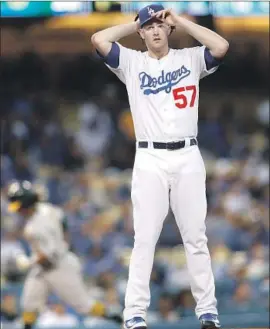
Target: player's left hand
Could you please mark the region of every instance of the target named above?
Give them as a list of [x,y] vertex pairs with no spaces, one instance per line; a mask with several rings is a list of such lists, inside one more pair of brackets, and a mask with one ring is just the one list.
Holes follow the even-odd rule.
[[165,9],[152,14],[153,17],[155,17],[160,20],[167,23],[167,24],[171,26],[175,26],[178,22],[178,15],[171,9]]

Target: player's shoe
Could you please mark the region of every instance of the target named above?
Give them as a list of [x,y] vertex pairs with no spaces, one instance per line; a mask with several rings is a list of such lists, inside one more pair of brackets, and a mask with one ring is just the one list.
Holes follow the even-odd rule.
[[218,316],[213,314],[208,313],[203,315],[199,318],[199,319],[201,323],[201,329],[212,329],[221,328],[220,321],[219,323]]
[[135,317],[131,319],[124,322],[124,326],[123,329],[147,329],[147,327],[146,323],[144,319],[140,317]]

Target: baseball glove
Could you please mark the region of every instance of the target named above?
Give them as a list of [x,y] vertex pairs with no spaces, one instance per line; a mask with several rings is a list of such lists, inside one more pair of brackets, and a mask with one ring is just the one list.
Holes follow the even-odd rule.
[[37,260],[37,263],[46,271],[51,270],[55,267],[53,263],[53,262],[50,261],[47,256],[43,255],[45,254],[40,254]]

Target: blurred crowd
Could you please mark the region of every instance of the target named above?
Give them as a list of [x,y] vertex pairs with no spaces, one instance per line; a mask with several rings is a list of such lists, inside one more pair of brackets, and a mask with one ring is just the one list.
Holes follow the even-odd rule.
[[[28,180],[34,183],[43,199],[63,207],[67,215],[69,232],[68,237],[72,249],[82,260],[84,275],[91,296],[108,302],[111,307],[122,309],[127,280],[129,259],[133,241],[132,207],[130,199],[130,186],[135,147],[134,142],[134,133],[124,86],[112,75],[96,57],[82,56],[75,59],[65,59],[60,66],[56,64],[59,58],[53,58],[47,61],[33,54],[27,54],[17,59],[1,59],[1,135],[1,317],[3,321],[19,321],[19,298],[25,273],[19,272],[14,265],[14,255],[22,249],[29,253],[29,247],[20,234],[22,218],[7,213],[6,187],[13,179]],[[263,72],[259,70],[260,61],[254,61],[250,52],[243,62],[230,57],[218,73],[202,82],[199,128],[198,139],[207,170],[207,189],[208,205],[207,226],[208,240],[216,283],[216,293],[221,314],[269,311],[269,146],[268,142],[269,126],[269,100],[264,88]],[[158,244],[151,281],[152,301],[149,313],[149,324],[162,320],[173,322],[188,316],[194,316],[194,301],[189,288],[189,278],[180,234],[170,211]],[[48,307],[39,318],[40,325],[63,324],[66,328],[79,322],[73,311],[54,296],[50,296]],[[248,66],[248,76],[255,75],[247,81],[245,74]],[[87,323],[98,320],[89,318]]]

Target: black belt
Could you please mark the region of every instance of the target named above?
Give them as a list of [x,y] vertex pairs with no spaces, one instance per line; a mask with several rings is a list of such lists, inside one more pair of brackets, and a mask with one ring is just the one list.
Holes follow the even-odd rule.
[[[181,149],[185,147],[186,145],[185,140],[181,141],[173,142],[164,143],[166,142],[153,142],[153,148],[155,149],[159,149],[176,150]],[[138,143],[138,147],[141,148],[148,148],[149,146],[149,142],[145,141],[139,141]],[[195,138],[191,138],[190,141],[190,146],[198,144],[196,139]]]

